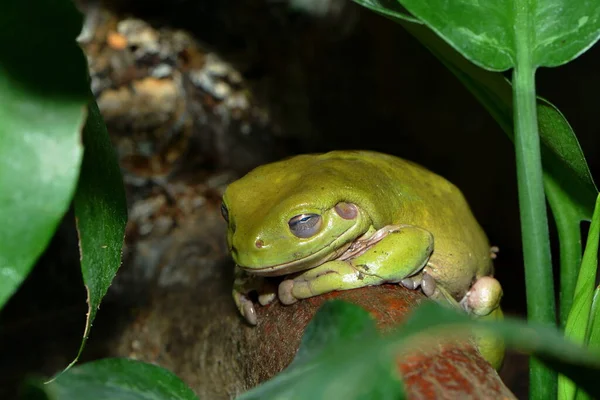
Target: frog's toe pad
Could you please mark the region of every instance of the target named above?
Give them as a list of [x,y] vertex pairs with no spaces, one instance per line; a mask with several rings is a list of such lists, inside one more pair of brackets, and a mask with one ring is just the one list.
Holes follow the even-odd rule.
[[470,313],[479,316],[484,316],[489,314],[497,308],[499,307],[500,300],[502,296],[502,289],[500,283],[494,278],[489,276],[485,276],[478,279],[472,286],[469,291],[461,301],[461,303],[466,310]]
[[249,324],[253,325],[257,325],[257,317],[255,309],[252,301],[246,296],[239,292],[235,291],[233,293],[234,300],[238,309],[243,317],[244,317]]
[[423,274],[421,283],[421,287],[423,291],[424,294],[428,297],[432,297],[434,294],[436,290],[437,285],[434,279],[428,274]]
[[268,293],[264,293],[259,295],[258,298],[259,303],[263,306],[265,306],[273,302],[277,297],[277,296],[274,292],[270,292]]
[[285,305],[289,305],[294,303],[299,300],[292,294],[294,288],[295,282],[290,279],[282,281],[279,285],[278,290],[278,296],[281,303]]
[[409,277],[401,280],[400,283],[405,287],[411,290],[415,290],[416,289],[421,285],[421,278],[419,277]]

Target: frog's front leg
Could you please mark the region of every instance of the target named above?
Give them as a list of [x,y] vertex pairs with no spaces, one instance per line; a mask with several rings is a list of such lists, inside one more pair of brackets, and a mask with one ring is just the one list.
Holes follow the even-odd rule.
[[306,298],[337,290],[345,290],[385,283],[397,283],[410,276],[419,272],[426,264],[433,249],[433,235],[428,231],[411,225],[399,225],[393,229],[381,228],[387,231],[384,237],[356,257],[343,260],[333,260],[323,264],[291,279],[285,280],[279,285],[279,300],[285,304],[291,304],[300,299]]
[[252,325],[256,325],[257,318],[253,302],[248,298],[248,294],[252,292],[257,292],[260,305],[267,305],[276,299],[276,287],[271,282],[260,276],[249,274],[236,266],[235,269],[235,277],[232,294],[237,308],[243,317]]

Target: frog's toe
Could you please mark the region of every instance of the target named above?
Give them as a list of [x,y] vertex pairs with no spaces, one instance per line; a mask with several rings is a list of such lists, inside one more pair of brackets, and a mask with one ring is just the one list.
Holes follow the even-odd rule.
[[503,292],[500,283],[494,278],[489,276],[485,276],[478,279],[471,287],[460,303],[467,312],[481,317],[488,315],[498,308]]
[[421,282],[421,287],[423,291],[424,294],[428,297],[433,297],[433,296],[436,291],[437,284],[431,275],[427,274],[423,274]]
[[400,282],[403,286],[409,289],[414,290],[420,287],[421,283],[421,279],[422,280],[420,276],[414,276],[412,277],[405,278],[400,281]]
[[267,305],[271,303],[276,299],[277,295],[273,292],[268,292],[270,293],[259,294],[258,299],[259,303],[263,306]]
[[272,280],[264,279],[260,288],[257,290],[258,294],[258,299],[259,303],[263,306],[267,305],[273,302],[277,297],[277,288],[275,284],[274,284]]
[[235,290],[233,292],[233,297],[236,305],[240,313],[250,325],[257,325],[257,317],[255,309],[252,301],[245,295]]
[[279,285],[278,290],[278,296],[281,303],[285,305],[289,305],[294,303],[298,301],[298,300],[293,294],[294,285],[297,284],[293,280],[290,279],[282,281]]

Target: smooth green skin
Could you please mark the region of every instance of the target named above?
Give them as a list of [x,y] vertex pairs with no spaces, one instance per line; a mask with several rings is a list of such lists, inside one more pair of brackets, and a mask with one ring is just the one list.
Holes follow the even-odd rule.
[[[479,284],[479,294],[469,300],[468,291],[479,278],[493,275],[492,254],[486,235],[475,219],[461,192],[447,180],[411,162],[385,154],[365,151],[335,151],[326,154],[303,155],[258,167],[228,187],[223,198],[229,221],[227,240],[233,258],[239,268],[233,294],[238,307],[249,322],[256,323],[253,308],[245,294],[258,289],[260,303],[265,304],[276,298],[271,287],[265,286],[258,277],[292,274],[279,285],[279,298],[284,304],[336,290],[344,290],[389,282],[401,282],[407,285],[407,279],[421,286],[429,297],[462,306],[474,315],[492,318],[500,317],[499,303],[502,292],[500,284]],[[288,221],[299,214],[319,214],[322,218],[321,228],[313,237],[299,239],[289,230]],[[503,351],[501,342],[484,350],[486,358],[497,366],[501,362]],[[355,218],[345,220],[334,207],[342,202],[357,206],[358,212]],[[351,254],[348,249],[351,245],[361,251]]]

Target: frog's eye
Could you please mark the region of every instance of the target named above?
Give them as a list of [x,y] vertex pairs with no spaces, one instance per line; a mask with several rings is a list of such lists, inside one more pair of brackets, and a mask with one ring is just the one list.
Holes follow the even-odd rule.
[[300,214],[290,219],[288,223],[290,231],[296,236],[300,238],[308,238],[314,235],[318,232],[320,228],[322,223],[322,219],[320,215],[316,214]]
[[221,214],[226,222],[229,222],[229,213],[227,208],[224,202],[222,202],[221,207]]

